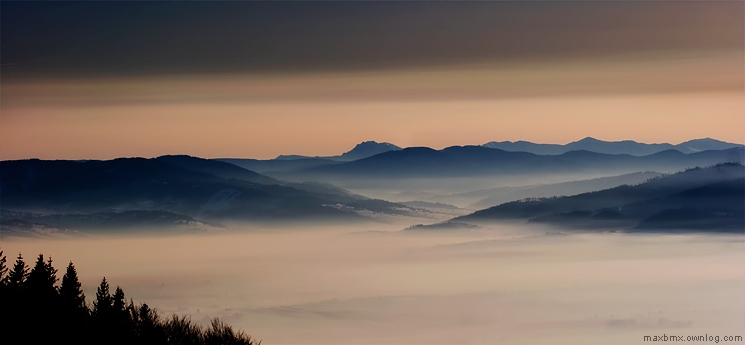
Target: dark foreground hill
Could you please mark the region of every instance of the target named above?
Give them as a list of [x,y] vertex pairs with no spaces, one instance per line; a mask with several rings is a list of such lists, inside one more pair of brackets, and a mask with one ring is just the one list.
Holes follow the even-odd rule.
[[[134,158],[123,158],[107,161],[60,161],[24,160],[0,162],[0,204],[4,211],[14,211],[18,218],[7,217],[8,213],[2,215],[5,231],[11,223],[22,226],[41,225],[80,228],[110,224],[119,226],[160,225],[164,222],[192,225],[200,221],[216,223],[228,221],[364,220],[356,211],[365,210],[382,213],[400,214],[406,212],[406,206],[360,197],[331,186],[316,184],[286,184],[260,174],[226,163],[185,156],[166,156],[154,159]],[[35,224],[34,219],[44,221]]]
[[623,228],[639,230],[686,230],[743,232],[745,228],[745,168],[739,164],[722,164],[711,167],[690,169],[682,172],[653,179],[637,185],[626,185],[599,191],[563,197],[529,199],[506,203],[453,219],[455,221],[463,221],[474,222],[513,219],[519,219],[571,228]]

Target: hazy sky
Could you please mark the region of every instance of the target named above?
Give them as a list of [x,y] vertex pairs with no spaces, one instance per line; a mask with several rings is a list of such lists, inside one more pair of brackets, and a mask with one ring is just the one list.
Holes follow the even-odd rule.
[[444,147],[507,140],[564,143],[590,136],[606,140],[631,139],[646,142],[679,142],[704,136],[745,144],[744,2],[557,1],[461,2],[1,2],[2,108],[0,134],[0,159],[41,158],[79,159],[183,153],[207,157],[272,158],[280,154],[332,155],[344,152],[363,140],[389,141],[400,146]]

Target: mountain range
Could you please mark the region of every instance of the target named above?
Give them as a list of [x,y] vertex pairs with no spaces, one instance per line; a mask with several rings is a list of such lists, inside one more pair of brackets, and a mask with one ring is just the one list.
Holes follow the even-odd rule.
[[[444,203],[467,200],[470,207],[495,206],[453,220],[455,224],[467,221],[516,219],[574,227],[691,228],[742,229],[742,180],[745,148],[711,139],[693,140],[663,151],[645,155],[633,155],[646,145],[627,141],[611,143],[589,138],[571,144],[592,146],[596,150],[626,146],[622,154],[578,150],[555,154],[540,154],[477,146],[454,146],[439,150],[425,147],[400,148],[388,143],[364,142],[342,155],[322,158],[284,157],[272,160],[230,159],[206,159],[183,155],[170,155],[153,158],[121,158],[110,160],[17,160],[0,162],[0,221],[1,231],[46,231],[50,229],[80,229],[157,227],[190,228],[216,227],[235,222],[381,221],[387,217],[450,218],[468,211]],[[397,199],[408,202],[397,203],[356,194],[339,186],[374,192],[384,186],[394,190],[435,196],[429,199]],[[459,193],[438,196],[420,186],[431,186],[443,190],[443,185],[451,183],[480,187],[485,183],[509,181],[537,181],[541,184],[474,189],[458,188]],[[572,196],[513,201],[528,196],[569,195],[584,192]],[[574,177],[571,182],[551,183],[556,175]],[[344,181],[361,181],[362,188],[351,187]],[[578,181],[579,176],[602,177]],[[257,171],[248,167],[260,167],[268,171]],[[669,144],[655,144],[655,150]],[[683,170],[677,174],[659,175]]]
[[385,142],[365,141],[357,145],[349,151],[337,156],[313,157],[298,155],[281,155],[274,159],[267,160],[263,160],[239,158],[223,158],[218,160],[261,173],[293,172],[305,168],[310,168],[318,166],[334,164],[356,160],[376,155],[384,152],[402,150],[398,146]]
[[549,144],[539,144],[526,141],[506,141],[498,142],[494,141],[481,145],[484,147],[492,148],[515,152],[528,152],[541,155],[557,155],[572,151],[583,150],[593,152],[611,154],[625,154],[637,156],[644,156],[668,150],[675,150],[685,153],[691,153],[709,150],[723,150],[738,147],[743,147],[743,145],[729,143],[709,138],[697,139],[688,141],[675,145],[667,143],[649,144],[628,140],[611,142],[599,140],[591,137],[587,137],[578,141],[572,142],[565,145]]
[[628,173],[642,171],[678,171],[690,167],[711,165],[724,162],[744,162],[745,150],[741,147],[722,150],[711,150],[685,154],[675,150],[668,150],[645,156],[636,156],[625,154],[606,154],[587,151],[571,151],[558,155],[540,155],[524,152],[513,152],[476,146],[454,146],[439,150],[423,147],[416,147],[395,151],[390,151],[355,161],[301,168],[291,173],[277,175],[285,178],[298,177],[331,181],[342,177],[361,178],[467,177],[472,176],[489,176],[533,174],[548,171],[556,173],[594,172],[603,173]]
[[401,148],[390,143],[384,142],[379,143],[375,141],[365,141],[359,144],[358,144],[351,150],[336,156],[314,157],[299,155],[281,155],[274,159],[279,160],[291,160],[313,158],[325,159],[335,161],[350,161],[368,157],[381,153],[391,151],[401,150]]
[[663,174],[655,172],[638,172],[627,174],[555,183],[545,183],[533,185],[517,186],[507,186],[484,189],[447,195],[429,196],[428,200],[454,204],[470,209],[481,209],[486,208],[510,201],[528,198],[572,195],[610,188],[625,184],[636,184]]
[[[584,139],[564,145],[548,144],[537,144],[525,141],[509,142],[490,142],[480,147],[496,149],[503,151],[531,153],[535,155],[559,155],[568,153],[572,151],[583,151],[606,154],[640,156],[644,156],[671,150],[687,154],[712,150],[723,150],[735,148],[743,148],[743,145],[729,143],[709,138],[692,140],[676,145],[666,143],[662,144],[646,144],[628,140],[615,142],[603,141],[588,137]],[[397,157],[409,157],[423,164],[436,164],[426,162],[427,158],[417,157],[411,152],[396,155],[392,152],[405,150],[418,151],[422,155],[427,155],[427,149],[434,150],[423,147],[412,147],[403,149],[395,145],[384,142],[366,141],[357,145],[349,151],[337,156],[313,157],[297,155],[281,155],[274,159],[264,160],[245,158],[222,158],[218,160],[236,165],[252,171],[268,174],[293,174],[304,170],[317,171],[326,169],[321,167],[351,162],[386,153],[393,159]],[[459,146],[453,146],[439,151],[456,151]],[[435,166],[440,172],[442,168],[441,164]],[[475,146],[461,146],[471,148]],[[349,168],[338,168],[344,170]]]
[[735,163],[727,163],[705,168],[693,168],[677,173],[654,178],[636,185],[625,185],[603,190],[563,197],[533,198],[505,203],[453,219],[452,222],[479,222],[501,220],[528,220],[535,223],[542,223],[575,229],[593,229],[604,228],[644,230],[694,230],[742,232],[745,227],[745,167]]
[[187,156],[164,156],[152,159],[138,158],[122,158],[106,161],[61,161],[21,160],[0,162],[0,201],[3,211],[12,211],[0,217],[5,231],[12,224],[27,226],[35,224],[52,227],[86,223],[126,225],[128,219],[131,226],[151,224],[154,220],[163,224],[164,219],[180,224],[198,222],[211,223],[239,221],[365,220],[361,212],[402,215],[417,211],[404,205],[366,198],[335,187],[317,183],[284,183],[263,175],[223,162]]

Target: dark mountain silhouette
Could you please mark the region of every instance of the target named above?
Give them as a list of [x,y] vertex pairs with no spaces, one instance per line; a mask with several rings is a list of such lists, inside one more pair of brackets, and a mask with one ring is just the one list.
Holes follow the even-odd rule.
[[426,225],[422,224],[418,224],[408,227],[401,231],[406,232],[415,232],[419,231],[423,232],[436,231],[460,231],[465,230],[470,231],[475,230],[480,228],[480,226],[461,222],[448,221],[438,223]]
[[382,153],[390,151],[397,151],[403,149],[395,145],[385,142],[378,143],[374,141],[366,141],[357,145],[351,150],[342,154],[339,158],[339,160],[349,161],[354,160],[365,158]]
[[4,234],[13,233],[17,235],[42,235],[64,231],[105,232],[111,229],[116,229],[120,232],[125,230],[129,232],[147,232],[154,228],[158,228],[160,232],[166,229],[176,233],[195,232],[201,232],[213,227],[220,227],[220,224],[207,224],[190,217],[160,210],[134,210],[119,212],[103,212],[88,214],[41,214],[26,212],[17,212],[5,210],[0,210],[0,225]]
[[[527,141],[509,142],[493,142],[478,146],[453,146],[439,151],[446,154],[439,157],[414,157],[418,154],[427,155],[424,147],[400,148],[391,144],[371,141],[360,143],[353,149],[339,156],[311,157],[296,155],[284,155],[271,160],[223,158],[217,160],[236,165],[246,169],[283,178],[296,179],[304,174],[354,174],[355,169],[360,173],[390,175],[403,172],[409,176],[420,175],[407,167],[423,163],[430,168],[424,176],[461,175],[477,175],[487,173],[518,171],[531,168],[542,169],[546,168],[557,169],[562,172],[570,172],[582,166],[600,169],[622,167],[629,162],[639,165],[665,167],[671,163],[670,170],[678,170],[693,166],[715,164],[726,160],[702,158],[690,164],[680,161],[693,158],[681,158],[681,153],[693,153],[715,150],[720,151],[738,149],[742,152],[743,145],[727,143],[708,138],[688,141],[677,145],[665,144],[645,144],[632,141],[606,142],[589,137],[566,145],[536,144]],[[371,158],[381,154],[394,160],[390,162],[377,159],[357,164],[351,167],[346,164]],[[637,166],[629,166],[623,172],[655,169],[641,169]],[[373,162],[384,163],[371,171],[367,169]],[[402,166],[395,161],[402,161],[402,157],[412,158]],[[732,161],[740,161],[742,154],[734,153]],[[649,157],[647,162],[634,160],[640,156]],[[489,152],[483,148],[489,148],[507,152]],[[411,151],[404,154],[394,154],[398,151]],[[547,155],[556,157],[534,157]],[[611,165],[600,166],[604,162]]]
[[[175,217],[168,222],[177,222],[179,216],[187,217],[183,221],[196,220],[210,222],[237,220],[300,220],[305,219],[356,220],[363,219],[356,211],[365,210],[393,214],[405,212],[407,206],[363,198],[332,186],[316,184],[270,185],[251,182],[246,180],[277,181],[226,163],[184,156],[168,156],[154,159],[124,158],[107,161],[59,161],[25,160],[0,162],[0,204],[4,210],[52,215],[61,215],[48,225],[88,224],[93,219],[109,219],[103,225],[146,224],[153,221],[140,211],[164,211]],[[135,215],[126,211],[139,211]]]
[[655,172],[637,172],[634,173],[590,179],[547,184],[543,184],[513,187],[509,186],[492,188],[461,193],[431,197],[430,200],[460,204],[472,209],[483,209],[503,203],[528,198],[572,195],[610,188],[625,184],[637,184],[662,174]]
[[[679,173],[651,179],[646,182],[632,186],[626,185],[604,190],[564,197],[542,198],[529,199],[506,203],[453,219],[453,221],[482,221],[504,219],[528,219],[532,221],[574,228],[620,227],[642,229],[681,229],[731,231],[742,232],[745,228],[745,168],[739,164],[721,164],[712,167],[690,169]],[[685,218],[675,218],[686,211],[690,211]]]
[[284,185],[301,190],[303,190],[314,193],[323,194],[333,195],[347,198],[360,199],[368,199],[365,197],[360,195],[354,194],[349,191],[339,187],[333,185],[328,183],[312,182],[305,181],[307,182],[295,183],[289,182],[284,184]]
[[172,165],[183,168],[214,175],[223,179],[233,179],[263,184],[280,184],[278,180],[232,164],[215,160],[206,159],[184,155],[167,155],[156,158],[156,160],[165,162]]
[[461,162],[441,152],[430,148],[422,147],[414,147],[396,151],[390,151],[366,158],[350,162],[304,169],[299,173],[345,175],[379,176],[386,175],[398,176],[403,175],[419,175],[422,171],[433,172],[440,174],[454,173],[461,169]]
[[298,155],[280,155],[276,159],[268,160],[245,159],[235,158],[221,158],[216,160],[236,165],[240,167],[262,173],[286,173],[319,166],[335,164],[365,158],[385,152],[401,150],[399,146],[384,142],[366,141],[357,145],[351,150],[342,154],[337,156],[313,157]]
[[318,158],[339,161],[350,161],[368,157],[385,152],[392,151],[401,150],[401,148],[388,142],[365,141],[357,145],[349,151],[337,156],[312,157],[300,155],[281,155],[276,158],[276,160],[291,160],[311,158]]
[[215,160],[235,165],[242,168],[262,173],[283,173],[292,172],[307,168],[340,163],[340,162],[324,158],[306,158],[284,159],[263,160],[251,159],[227,158],[214,159]]
[[734,144],[725,142],[710,138],[705,138],[701,139],[696,139],[684,142],[675,146],[677,150],[686,153],[696,152],[710,150],[721,150],[728,149],[734,147],[742,147],[743,145]]
[[339,177],[364,177],[387,178],[410,177],[449,177],[512,174],[534,174],[550,171],[554,173],[595,172],[627,173],[641,171],[674,171],[696,166],[706,166],[724,162],[743,162],[744,149],[712,150],[688,154],[684,154],[674,150],[664,151],[649,156],[615,155],[584,151],[572,151],[557,155],[539,155],[523,152],[513,152],[476,146],[456,146],[438,150],[421,147],[408,148],[398,151],[391,151],[355,161],[302,169],[288,176],[305,176],[319,179]]
[[496,142],[491,142],[481,145],[485,147],[499,149],[507,151],[520,151],[543,155],[557,155],[576,150],[584,150],[594,152],[610,154],[625,154],[637,156],[644,156],[667,150],[675,150],[685,153],[691,153],[709,150],[724,150],[737,147],[744,147],[742,145],[724,142],[709,138],[692,140],[676,145],[666,143],[654,144],[649,144],[628,140],[612,142],[599,140],[591,137],[588,137],[581,140],[569,143],[565,145],[549,144],[540,144],[524,141],[520,141],[512,142],[508,141]]
[[419,208],[438,209],[455,210],[459,209],[457,206],[449,204],[437,202],[431,202],[415,200],[410,201],[400,202],[399,203],[409,206]]

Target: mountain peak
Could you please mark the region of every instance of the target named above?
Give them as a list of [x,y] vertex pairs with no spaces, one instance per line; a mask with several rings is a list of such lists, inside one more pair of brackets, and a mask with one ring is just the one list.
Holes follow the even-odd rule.
[[393,148],[398,150],[402,149],[401,148],[397,146],[390,143],[384,142],[380,142],[380,143],[370,140],[372,141],[364,141],[358,144],[350,151],[349,152],[356,150],[354,149],[359,149],[377,147],[386,147]]
[[744,145],[738,144],[730,143],[718,140],[708,137],[704,138],[696,139],[691,140],[675,145],[676,149],[677,149],[685,153],[698,152],[708,150],[723,150],[732,148],[737,147],[741,147]]
[[704,137],[706,138],[701,138],[689,140],[682,143],[680,144],[699,143],[720,143],[729,144],[726,142],[714,139],[709,137]]
[[600,142],[603,141],[592,137],[591,137],[588,136],[576,142],[579,143],[589,143],[596,142]]
[[339,156],[344,159],[349,159],[351,160],[364,158],[390,151],[397,151],[402,149],[397,146],[390,143],[384,142],[379,143],[375,141],[365,141],[358,144],[351,150]]

